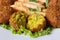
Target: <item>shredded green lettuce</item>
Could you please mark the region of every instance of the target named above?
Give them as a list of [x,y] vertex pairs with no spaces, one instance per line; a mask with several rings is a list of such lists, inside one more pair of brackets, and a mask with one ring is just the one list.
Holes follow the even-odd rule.
[[46,9],[48,6],[48,0],[46,0]]
[[0,27],[2,27],[8,30],[12,29],[11,28],[11,26],[7,24],[0,24]]
[[14,34],[19,34],[20,35],[21,34],[30,35],[30,37],[34,37],[33,38],[41,36],[50,34],[52,29],[54,28],[48,26],[47,28],[43,29],[40,30],[40,31],[32,33],[31,31],[22,26],[21,25],[19,31],[16,31],[15,28],[12,27],[12,26],[4,24],[0,24],[0,27],[2,27],[8,30],[9,30]]

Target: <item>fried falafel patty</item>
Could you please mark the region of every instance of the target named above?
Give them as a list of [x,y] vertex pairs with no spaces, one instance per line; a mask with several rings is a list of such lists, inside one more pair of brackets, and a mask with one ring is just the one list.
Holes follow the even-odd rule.
[[60,0],[50,0],[49,4],[49,8],[48,6],[46,13],[46,17],[50,23],[53,27],[60,27]]
[[20,12],[17,12],[15,13],[11,16],[9,21],[11,26],[12,26],[18,31],[20,27],[20,26],[24,26],[25,28],[26,24],[26,15],[25,14]]
[[59,6],[60,8],[60,0],[49,0],[49,4],[47,5],[52,6]]
[[[49,7],[47,10],[46,18],[49,20],[50,24],[54,27],[60,27],[60,11],[56,8],[58,7]],[[49,11],[48,12],[48,10],[49,10]]]
[[27,29],[28,28],[33,32],[39,31],[40,30],[44,28],[45,28],[46,24],[46,20],[45,20],[44,16],[43,16],[39,14],[35,13],[31,15],[28,17]]
[[0,0],[0,4],[1,6],[3,5],[6,6],[11,5],[17,0]]
[[10,17],[13,12],[11,8],[8,6],[0,6],[0,23],[7,23],[8,22]]
[[13,9],[9,6],[14,3],[14,0],[0,0],[0,23],[4,23],[4,24],[8,22],[11,15],[12,15],[13,11]]

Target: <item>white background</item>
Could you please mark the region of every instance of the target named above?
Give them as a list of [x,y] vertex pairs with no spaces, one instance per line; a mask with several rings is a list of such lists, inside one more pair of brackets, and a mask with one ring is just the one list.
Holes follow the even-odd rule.
[[21,34],[23,35],[13,34],[8,30],[4,29],[0,27],[0,40],[60,40],[60,29],[59,28],[55,29],[50,33],[52,34],[42,36],[37,38],[31,38],[28,36]]

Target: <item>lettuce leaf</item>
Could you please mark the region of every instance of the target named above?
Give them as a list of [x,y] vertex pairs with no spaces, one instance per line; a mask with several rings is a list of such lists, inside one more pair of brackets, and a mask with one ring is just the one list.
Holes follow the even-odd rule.
[[20,34],[18,35],[22,34],[29,35],[31,37],[35,38],[41,36],[50,34],[52,29],[54,28],[50,26],[46,27],[48,28],[42,29],[40,31],[32,33],[31,31],[27,29],[23,26],[20,26],[20,27],[19,31],[16,31],[15,28],[14,29],[11,25],[7,24],[9,25],[5,24],[0,24],[0,27],[2,27],[8,30],[9,30],[14,34]]

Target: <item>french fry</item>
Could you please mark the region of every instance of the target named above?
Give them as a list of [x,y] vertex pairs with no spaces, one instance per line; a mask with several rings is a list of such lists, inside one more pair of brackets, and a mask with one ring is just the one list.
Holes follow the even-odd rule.
[[23,2],[18,2],[16,1],[14,5],[11,5],[11,7],[19,11],[22,11],[28,14],[29,16],[30,12],[29,9],[23,5]]
[[17,1],[25,2],[29,2],[29,0],[19,0]]
[[34,13],[30,11],[29,8],[36,9],[36,11],[38,7],[41,7],[42,9],[43,6],[37,3],[33,2],[26,2],[28,3],[24,2],[16,1],[13,6],[12,4],[11,7],[19,11],[22,11],[28,14],[29,15]]
[[35,0],[41,2],[45,2],[46,4],[46,0]]

